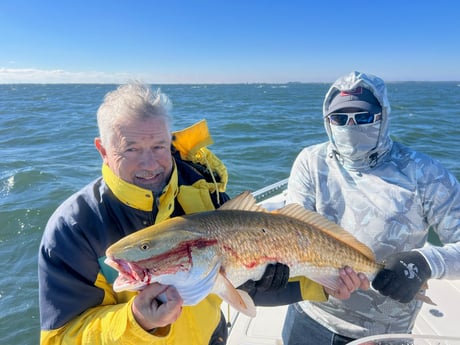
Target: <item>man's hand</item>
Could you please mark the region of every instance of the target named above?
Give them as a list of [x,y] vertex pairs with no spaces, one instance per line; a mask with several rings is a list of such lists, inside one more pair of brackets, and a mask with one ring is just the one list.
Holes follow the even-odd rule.
[[[137,295],[134,300],[132,306],[132,310],[134,317],[142,328],[148,331],[155,328],[167,326],[176,321],[180,314],[181,313],[183,301],[175,288],[171,286],[167,286],[155,283],[148,286]],[[166,298],[166,302],[163,303],[157,299],[160,294],[164,294]]]
[[370,288],[370,283],[366,276],[362,273],[357,273],[350,267],[347,266],[339,270],[340,280],[340,284],[338,290],[332,290],[326,287],[324,287],[325,292],[329,295],[342,300],[350,298],[351,294],[358,289],[366,290]]
[[257,291],[261,291],[265,292],[278,290],[286,287],[288,282],[289,276],[289,266],[279,263],[274,264],[269,264],[260,280],[256,281],[250,280],[238,287],[238,288],[247,292],[252,298]]
[[385,261],[385,267],[377,274],[372,283],[372,286],[383,295],[389,297],[402,303],[409,303],[419,291],[424,283],[431,277],[431,270],[426,260],[421,253],[414,251],[407,251],[394,254],[389,256]]

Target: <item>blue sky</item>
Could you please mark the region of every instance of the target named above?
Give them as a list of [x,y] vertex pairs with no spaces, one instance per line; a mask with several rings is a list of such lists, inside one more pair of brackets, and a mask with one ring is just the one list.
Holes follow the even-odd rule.
[[378,75],[389,81],[412,80],[460,80],[460,1],[454,0],[421,1],[399,0],[373,1],[243,0],[74,0],[0,0],[0,83],[35,82],[43,83],[66,82],[83,82],[122,83],[134,78],[151,83],[223,83],[268,82],[281,83],[293,81],[308,82],[330,82],[354,69]]

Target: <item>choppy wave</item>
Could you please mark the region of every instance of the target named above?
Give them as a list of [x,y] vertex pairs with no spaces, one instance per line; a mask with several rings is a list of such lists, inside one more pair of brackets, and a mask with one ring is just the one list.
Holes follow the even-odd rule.
[[[101,163],[99,155],[93,146],[93,139],[97,134],[95,113],[106,92],[115,89],[115,85],[0,85],[0,217],[2,228],[0,232],[0,268],[3,273],[0,277],[0,304],[2,311],[0,326],[0,344],[38,344],[39,330],[37,290],[37,251],[42,231],[50,214],[64,199],[99,175]],[[229,192],[232,197],[243,190],[254,190],[287,177],[292,163],[302,147],[326,140],[321,111],[323,97],[329,85],[291,83],[282,85],[259,84],[225,85],[160,85],[162,90],[173,100],[174,129],[184,128],[203,118],[207,119],[215,143],[210,147],[227,165],[230,177]],[[458,159],[460,153],[458,121],[460,117],[460,100],[457,82],[447,83],[403,83],[389,84],[388,93],[393,108],[391,127],[394,138],[438,159],[459,178],[460,170]]]

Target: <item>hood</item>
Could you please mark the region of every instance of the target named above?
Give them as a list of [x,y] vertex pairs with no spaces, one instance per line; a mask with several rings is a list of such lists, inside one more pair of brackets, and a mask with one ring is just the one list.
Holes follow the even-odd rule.
[[[392,145],[392,141],[389,135],[389,115],[391,110],[387,95],[386,85],[382,79],[373,75],[354,71],[349,74],[339,78],[332,85],[326,94],[323,105],[323,114],[324,124],[330,141],[329,152],[329,156],[337,158],[346,169],[353,170],[364,170],[376,166],[390,150]],[[377,143],[376,147],[358,160],[351,159],[339,153],[335,144],[331,131],[330,125],[326,118],[333,108],[332,101],[338,92],[355,90],[358,86],[370,91],[378,101],[382,109],[382,118],[380,124],[380,130],[378,134]]]

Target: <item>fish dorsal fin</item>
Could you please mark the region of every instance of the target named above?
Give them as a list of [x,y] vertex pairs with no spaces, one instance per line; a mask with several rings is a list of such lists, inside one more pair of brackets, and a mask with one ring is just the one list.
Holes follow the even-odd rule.
[[218,210],[241,210],[248,211],[265,212],[269,212],[261,206],[257,205],[256,200],[253,195],[249,191],[245,191],[234,198],[228,201],[221,206]]
[[293,203],[272,212],[288,216],[300,220],[313,226],[319,230],[340,241],[360,252],[368,258],[375,261],[375,256],[371,249],[363,243],[359,241],[350,233],[337,224],[331,221],[317,212],[311,211],[298,204]]

